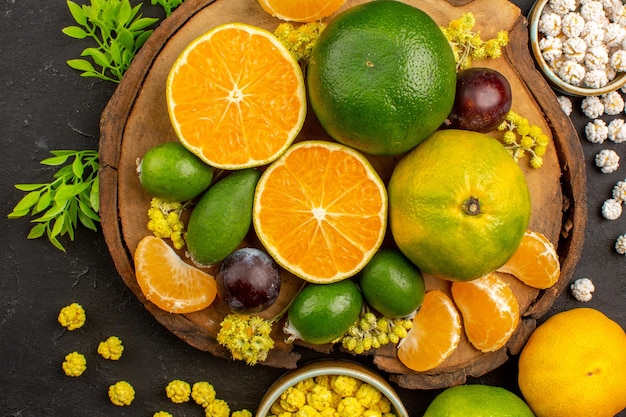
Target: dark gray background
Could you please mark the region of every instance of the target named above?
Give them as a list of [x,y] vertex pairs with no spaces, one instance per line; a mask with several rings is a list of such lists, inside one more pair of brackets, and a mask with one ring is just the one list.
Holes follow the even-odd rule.
[[[31,226],[27,219],[9,220],[6,216],[24,194],[12,187],[18,182],[48,182],[54,170],[38,163],[56,149],[97,149],[100,114],[115,89],[114,84],[80,76],[64,62],[79,56],[86,43],[71,39],[61,33],[61,28],[74,23],[63,0],[0,0],[0,118],[2,149],[0,153],[0,232],[2,259],[0,268],[0,416],[40,417],[47,416],[151,416],[155,411],[166,410],[177,416],[204,416],[200,407],[192,403],[178,406],[165,397],[164,386],[175,378],[192,382],[207,380],[214,384],[218,397],[227,400],[233,410],[247,408],[254,411],[264,392],[284,370],[259,366],[253,367],[216,358],[188,346],[157,323],[125,286],[114,267],[101,233],[80,228],[74,242],[63,240],[68,253],[59,252],[44,239],[29,241],[26,237]],[[594,155],[602,149],[613,149],[626,159],[626,144],[593,145],[584,139],[583,126],[588,120],[579,112],[580,100],[574,100],[575,112],[572,116],[580,136],[587,166],[589,219],[583,255],[573,278],[590,277],[597,287],[593,300],[583,306],[596,307],[626,328],[626,258],[612,250],[616,237],[626,232],[626,215],[613,222],[601,218],[600,208],[615,183],[626,178],[626,160],[615,174],[602,174],[594,165]],[[87,310],[87,324],[74,332],[64,331],[55,319],[61,307],[73,302],[80,302]],[[130,381],[138,394],[131,407],[114,407],[108,400],[107,387],[121,379]],[[516,392],[516,357],[500,368],[474,382],[504,386]],[[124,341],[125,349],[122,359],[116,362],[103,360],[96,352],[97,343],[111,335],[117,335]],[[425,392],[399,389],[411,416],[420,416],[438,391]],[[64,355],[75,350],[86,354],[88,369],[80,378],[69,378],[60,370]],[[548,315],[582,305],[566,291],[556,302]],[[142,10],[145,16],[162,17],[162,11],[146,0]],[[529,11],[532,2],[517,0],[524,14]],[[305,352],[305,360],[315,356]]]

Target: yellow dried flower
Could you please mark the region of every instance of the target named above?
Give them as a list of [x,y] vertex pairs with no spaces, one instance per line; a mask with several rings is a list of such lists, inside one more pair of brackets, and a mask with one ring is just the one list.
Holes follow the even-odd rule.
[[125,381],[119,381],[109,387],[108,393],[110,401],[115,405],[120,406],[130,405],[135,397],[135,393],[134,389],[131,384]]
[[191,390],[189,383],[181,380],[173,380],[165,387],[167,397],[171,399],[172,402],[177,403],[183,403],[189,401]]
[[86,320],[86,316],[84,308],[80,304],[76,303],[73,303],[69,305],[62,308],[59,313],[58,318],[58,322],[69,330],[71,331],[79,328],[83,326]]
[[121,358],[124,348],[121,340],[116,336],[111,336],[104,341],[100,342],[98,346],[97,351],[103,358],[111,360],[118,360]]
[[65,360],[62,364],[62,368],[67,376],[76,377],[80,376],[86,369],[86,359],[84,355],[77,352],[71,352],[65,356]]

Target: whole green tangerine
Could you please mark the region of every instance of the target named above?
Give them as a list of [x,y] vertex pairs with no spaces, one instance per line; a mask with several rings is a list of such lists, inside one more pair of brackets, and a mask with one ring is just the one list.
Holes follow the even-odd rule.
[[289,336],[288,341],[299,339],[312,344],[323,344],[332,342],[344,334],[359,316],[363,305],[363,297],[358,287],[353,281],[347,279],[327,284],[309,284],[296,295],[288,311],[288,316],[284,331]]

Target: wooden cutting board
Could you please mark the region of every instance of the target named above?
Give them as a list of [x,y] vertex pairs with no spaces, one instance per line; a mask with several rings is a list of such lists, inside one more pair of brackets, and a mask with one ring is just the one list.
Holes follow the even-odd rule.
[[[446,1],[442,0],[402,0],[427,12],[443,27],[466,12],[473,12],[477,23],[475,28],[485,40],[494,37],[499,30],[508,30],[510,39],[502,58],[474,63],[475,66],[490,66],[503,73],[511,83],[513,94],[512,108],[551,135],[553,142],[544,158],[542,169],[531,169],[526,158],[519,163],[525,171],[532,198],[531,229],[546,234],[557,247],[562,266],[561,280],[549,290],[538,290],[527,287],[511,276],[503,275],[512,286],[520,304],[522,315],[521,324],[507,345],[498,351],[486,354],[475,350],[464,337],[455,353],[436,369],[423,373],[411,371],[397,360],[394,347],[389,345],[370,353],[375,364],[400,386],[415,389],[441,388],[464,383],[468,376],[480,376],[504,363],[510,354],[518,353],[536,325],[536,320],[548,310],[556,298],[567,286],[581,254],[586,220],[586,179],[583,156],[578,137],[569,119],[561,110],[554,94],[535,67],[528,49],[527,21],[516,6],[505,0]],[[190,345],[222,358],[230,358],[230,353],[214,340],[222,319],[229,311],[219,300],[203,311],[182,315],[171,314],[161,310],[145,299],[135,280],[132,257],[139,240],[150,233],[146,226],[150,198],[141,187],[135,171],[136,162],[150,147],[163,142],[177,140],[168,117],[165,96],[166,76],[176,57],[192,40],[218,24],[237,21],[255,25],[273,31],[280,22],[263,11],[256,0],[187,0],[167,19],[163,21],[139,53],[102,114],[100,148],[101,218],[104,235],[115,265],[122,279],[160,323]],[[338,348],[330,345],[297,347],[284,343],[281,320],[273,326],[276,345],[263,365],[285,368],[297,367],[301,349],[310,348],[332,355]],[[304,283],[299,279],[285,272],[279,302],[263,315],[271,318],[285,308]],[[318,139],[327,137],[312,112],[310,112],[298,139]],[[428,279],[427,287],[448,290],[446,282]],[[384,181],[388,179],[392,166],[382,162],[379,171]],[[347,0],[343,10],[366,1],[362,0]],[[247,243],[257,245],[252,231]]]

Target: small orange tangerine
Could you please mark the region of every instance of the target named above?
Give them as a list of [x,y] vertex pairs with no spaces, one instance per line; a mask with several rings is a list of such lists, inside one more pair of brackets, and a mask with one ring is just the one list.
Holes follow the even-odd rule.
[[405,338],[401,340],[398,346],[397,354],[400,361],[409,368],[416,371],[426,371],[437,367],[457,349],[461,336],[461,320],[459,314],[452,301],[445,293],[439,290],[431,290],[426,293],[422,304],[413,320],[413,326]]
[[463,327],[470,343],[477,349],[483,352],[492,352],[504,346],[518,326],[519,322],[519,304],[508,283],[496,274],[492,273],[471,281],[463,282],[453,282],[451,289],[453,300],[460,311],[463,319]]
[[217,292],[216,280],[213,276],[187,263],[162,239],[152,236],[146,236],[139,243],[134,253],[135,273],[137,281],[142,292],[147,299],[163,310],[173,313],[188,313],[201,310],[209,306],[215,299]]
[[260,4],[266,12],[279,19],[287,21],[304,22],[310,22],[320,20],[332,14],[340,8],[345,2],[345,0],[258,0]]

